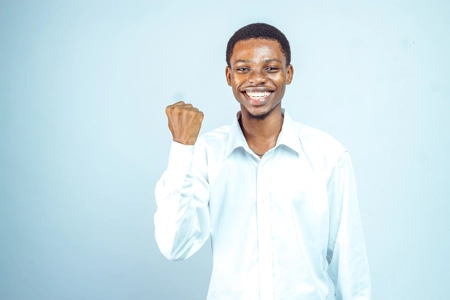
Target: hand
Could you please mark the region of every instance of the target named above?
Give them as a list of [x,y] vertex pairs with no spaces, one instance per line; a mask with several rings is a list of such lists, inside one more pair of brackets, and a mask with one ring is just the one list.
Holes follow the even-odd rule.
[[200,130],[204,115],[201,111],[194,107],[190,104],[185,104],[182,100],[172,105],[167,106],[166,110],[166,114],[168,118],[168,125],[173,137],[173,141],[183,144],[188,145],[194,145],[197,139]]

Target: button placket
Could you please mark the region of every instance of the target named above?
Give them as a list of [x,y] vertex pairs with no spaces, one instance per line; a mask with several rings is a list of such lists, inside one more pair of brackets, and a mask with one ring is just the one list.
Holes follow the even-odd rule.
[[272,246],[271,223],[271,218],[270,201],[268,201],[269,190],[268,189],[269,185],[267,167],[260,163],[258,168],[257,183],[257,199],[259,200],[257,204],[258,248],[260,276],[260,295],[265,299],[273,299],[273,279]]

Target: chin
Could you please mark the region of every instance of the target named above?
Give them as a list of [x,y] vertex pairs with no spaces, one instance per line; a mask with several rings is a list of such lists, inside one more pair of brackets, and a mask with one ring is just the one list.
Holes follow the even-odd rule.
[[265,111],[261,111],[255,110],[257,111],[251,110],[247,110],[247,115],[249,119],[258,119],[263,120],[270,115],[273,110],[273,108],[270,110]]
[[278,106],[281,106],[281,102],[279,102],[279,103],[270,108],[264,107],[250,107],[250,109],[246,108],[247,116],[252,119],[258,119],[263,120],[269,116]]

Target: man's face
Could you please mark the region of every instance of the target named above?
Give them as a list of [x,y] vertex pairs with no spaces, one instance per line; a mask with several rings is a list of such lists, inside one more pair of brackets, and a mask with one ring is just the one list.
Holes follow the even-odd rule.
[[230,59],[230,66],[226,66],[226,76],[229,87],[231,86],[235,97],[241,106],[241,110],[246,110],[251,117],[264,118],[270,114],[276,107],[280,108],[286,85],[291,83],[293,75],[293,69],[292,65],[286,66],[286,59],[278,42],[273,40],[259,39],[249,39],[251,40],[240,41],[234,46],[233,53]]

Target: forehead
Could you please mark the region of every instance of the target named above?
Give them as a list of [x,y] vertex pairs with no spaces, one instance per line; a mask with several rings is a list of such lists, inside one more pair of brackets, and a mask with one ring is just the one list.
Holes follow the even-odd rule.
[[285,62],[286,59],[285,56],[281,50],[281,46],[278,41],[274,40],[260,39],[250,39],[248,40],[240,41],[235,44],[232,55],[230,59],[231,62],[239,60],[252,60],[273,59],[277,59]]

